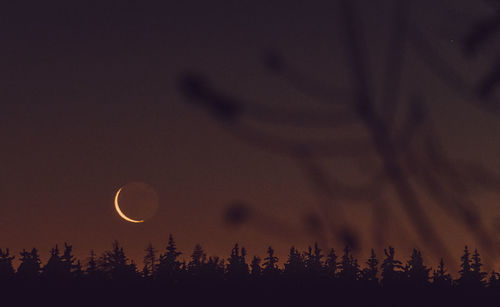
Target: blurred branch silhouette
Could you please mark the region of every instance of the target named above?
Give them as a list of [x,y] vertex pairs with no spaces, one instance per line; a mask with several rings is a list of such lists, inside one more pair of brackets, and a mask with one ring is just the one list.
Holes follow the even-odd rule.
[[[392,193],[421,240],[434,255],[452,259],[440,233],[424,208],[424,198],[430,198],[456,221],[464,225],[490,256],[498,254],[497,241],[481,219],[472,195],[479,189],[497,190],[500,185],[500,177],[479,165],[453,161],[446,153],[439,139],[430,113],[421,94],[410,97],[402,122],[398,124],[395,117],[403,106],[401,84],[407,51],[414,51],[437,77],[463,97],[478,99],[490,107],[494,98],[493,91],[500,82],[500,66],[496,65],[480,81],[478,86],[472,86],[432,47],[425,35],[411,20],[411,1],[393,1],[390,39],[387,44],[385,75],[381,101],[377,101],[372,91],[374,86],[369,77],[371,73],[366,50],[365,32],[353,1],[341,0],[339,4],[338,19],[345,51],[352,78],[350,88],[326,84],[308,77],[288,63],[280,53],[274,51],[264,54],[263,63],[270,72],[287,81],[293,88],[322,103],[332,107],[328,112],[312,112],[308,109],[292,111],[286,108],[274,108],[245,102],[212,85],[207,78],[198,73],[187,73],[179,78],[180,89],[190,102],[206,110],[232,134],[257,148],[291,157],[303,171],[318,197],[318,211],[321,217],[309,216],[304,219],[307,230],[326,245],[330,237],[356,249],[360,241],[359,234],[345,217],[344,209],[348,200],[366,203],[373,208],[373,239],[383,245],[391,213],[388,195]],[[297,127],[312,127],[337,131],[356,125],[364,128],[366,135],[351,139],[334,138],[323,141],[301,140],[274,135],[248,124],[245,120]],[[352,159],[354,165],[362,161],[372,163],[370,181],[359,185],[348,184],[336,178],[321,162],[325,159],[334,159],[339,157]],[[464,40],[464,53],[469,57],[475,54],[500,32],[500,18],[498,14],[475,26]],[[230,205],[225,218],[235,224],[250,220],[250,208]]]

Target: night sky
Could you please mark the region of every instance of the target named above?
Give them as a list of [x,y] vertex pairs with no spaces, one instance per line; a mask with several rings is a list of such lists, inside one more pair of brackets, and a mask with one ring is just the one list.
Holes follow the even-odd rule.
[[[8,247],[17,254],[22,248],[39,247],[44,261],[52,245],[66,241],[74,245],[76,255],[84,260],[90,248],[102,253],[115,239],[123,244],[130,257],[142,263],[142,253],[148,242],[163,250],[169,233],[173,234],[181,250],[188,253],[200,242],[208,254],[226,256],[235,242],[243,243],[251,255],[262,255],[269,244],[275,247],[279,256],[283,259],[292,243],[302,249],[318,239],[304,227],[304,216],[319,214],[317,193],[294,159],[245,142],[205,109],[189,102],[179,88],[179,79],[186,71],[205,75],[214,87],[245,102],[282,108],[326,112],[330,106],[318,103],[266,69],[261,56],[273,49],[306,75],[325,84],[348,88],[350,79],[345,56],[345,40],[339,28],[339,4],[333,1],[167,1],[149,5],[138,1],[49,3],[25,2],[3,5],[0,15],[2,46],[0,50],[0,128],[2,165],[0,179],[0,247]],[[422,98],[436,127],[436,132],[450,158],[481,164],[492,173],[500,173],[499,115],[487,108],[477,107],[481,101],[460,94],[439,79],[409,45],[404,56],[400,100],[403,105],[415,94]],[[488,70],[498,52],[498,40],[472,59],[463,54],[463,40],[473,24],[496,13],[487,3],[469,0],[429,1],[414,1],[409,23],[422,32],[433,49],[472,85]],[[365,53],[370,64],[373,96],[381,98],[393,1],[357,1],[356,11],[365,30]],[[113,199],[117,190],[129,182],[146,182],[157,190],[160,204],[157,214],[143,224],[128,223],[115,214]],[[425,210],[434,222],[452,255],[457,257],[465,244],[479,248],[477,241],[462,225],[422,196]],[[374,246],[381,256],[383,246],[374,241],[370,205],[342,199],[346,212],[341,221],[355,230],[360,240],[359,256],[364,256]],[[400,207],[393,205],[383,245],[393,244],[400,256],[406,257],[414,246],[426,249]],[[364,134],[359,127],[350,127],[333,132],[329,129],[295,127],[249,122],[267,135],[279,135],[286,138],[317,139]],[[337,178],[350,182],[364,181],[370,169],[347,159],[332,158],[323,161],[325,168]],[[500,216],[499,197],[492,190],[479,189],[473,196],[484,224],[493,234],[494,218]],[[235,202],[247,204],[256,220],[234,227],[224,221],[225,210]],[[328,244],[341,249],[342,242],[331,239]]]

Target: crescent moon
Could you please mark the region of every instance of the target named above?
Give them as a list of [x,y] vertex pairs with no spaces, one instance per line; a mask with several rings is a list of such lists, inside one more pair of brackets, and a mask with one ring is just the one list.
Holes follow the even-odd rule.
[[143,220],[135,220],[128,217],[122,212],[119,206],[118,199],[120,193],[122,189],[121,187],[116,193],[114,202],[115,204],[115,208],[120,217],[129,222],[136,223],[141,223],[145,221]]

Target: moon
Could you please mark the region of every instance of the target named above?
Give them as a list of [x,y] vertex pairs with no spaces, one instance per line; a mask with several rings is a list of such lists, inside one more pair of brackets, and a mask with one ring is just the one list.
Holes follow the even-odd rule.
[[128,217],[122,212],[119,206],[119,202],[118,201],[120,193],[123,188],[124,187],[120,187],[116,193],[114,201],[115,207],[116,210],[120,217],[129,222],[136,223],[142,223],[145,221],[143,220],[135,220]]

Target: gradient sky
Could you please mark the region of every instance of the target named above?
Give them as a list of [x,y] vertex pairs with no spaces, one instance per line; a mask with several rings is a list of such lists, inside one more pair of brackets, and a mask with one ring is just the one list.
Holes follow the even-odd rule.
[[[271,243],[283,259],[291,243],[303,248],[315,240],[304,231],[302,216],[316,211],[317,197],[301,171],[291,159],[261,150],[234,137],[205,111],[188,104],[177,88],[177,79],[183,71],[196,71],[208,76],[217,87],[245,100],[289,108],[305,106],[317,111],[322,109],[281,79],[268,73],[260,61],[263,51],[278,50],[299,69],[325,83],[345,85],[346,68],[338,28],[338,4],[331,1],[220,1],[170,1],[147,5],[135,1],[48,4],[35,2],[6,5],[0,14],[2,45],[0,53],[0,125],[2,169],[0,179],[0,247],[10,247],[16,254],[21,248],[39,247],[45,260],[49,249],[54,243],[71,242],[80,259],[92,248],[101,253],[116,239],[124,245],[130,256],[141,262],[143,250],[149,241],[162,250],[169,233],[173,234],[182,250],[189,253],[195,243],[201,243],[209,254],[227,255],[236,240],[246,246],[251,254],[262,254]],[[415,54],[407,52],[402,93],[422,93],[447,151],[452,157],[480,162],[491,171],[500,173],[500,149],[498,115],[475,107],[438,81]],[[487,68],[495,52],[484,52],[478,59],[466,60],[461,53],[461,40],[472,23],[494,13],[485,3],[469,0],[436,2],[429,0],[413,3],[411,22],[424,32],[435,49],[472,83]],[[152,219],[140,225],[125,222],[114,212],[113,197],[118,188],[132,181],[146,182],[156,188],[160,198],[160,209]],[[383,66],[391,1],[358,1],[363,24],[367,29],[367,54],[373,66],[373,81],[378,86]],[[262,215],[290,225],[296,232],[285,235],[254,225],[231,228],[223,223],[223,210],[235,200],[243,200]],[[440,229],[449,242],[454,255],[458,255],[464,244],[476,245],[460,226],[444,218]],[[367,208],[352,204],[348,217],[362,235],[362,255],[373,245],[369,233]],[[477,201],[487,218],[499,215],[498,196],[491,193],[477,194]],[[328,167],[348,180],[361,178],[364,172],[340,160],[328,161]],[[294,128],[261,127],[265,131],[305,137],[328,135],[328,131],[305,131]],[[390,238],[405,257],[413,246],[421,246],[410,229],[408,239]],[[447,215],[429,208],[430,215],[437,219]],[[408,224],[403,214],[396,212],[404,226]]]

